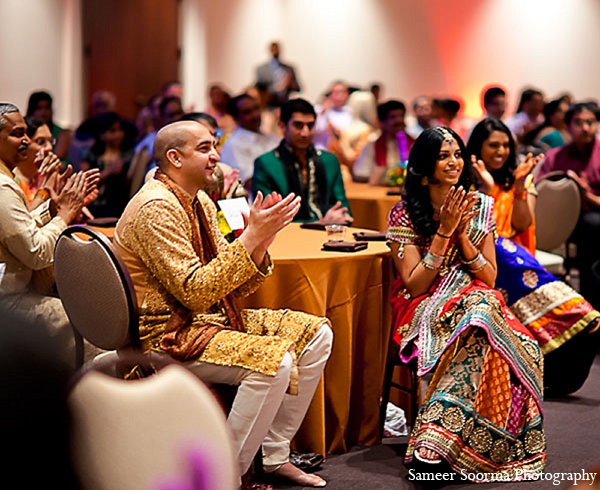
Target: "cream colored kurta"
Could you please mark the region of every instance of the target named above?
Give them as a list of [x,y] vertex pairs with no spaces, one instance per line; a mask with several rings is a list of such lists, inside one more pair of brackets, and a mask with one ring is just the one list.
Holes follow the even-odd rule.
[[[218,229],[215,205],[205,193],[200,191],[197,196],[206,214],[211,232],[217,243],[218,256],[207,264],[202,263],[192,245],[192,226],[183,208],[173,193],[161,182],[151,179],[131,200],[116,227],[114,241],[131,274],[140,308],[140,336],[145,349],[161,350],[159,344],[172,307],[176,300],[195,313],[193,328],[201,328],[209,323],[228,327],[227,317],[216,306],[229,292],[236,296],[245,296],[256,290],[272,271],[268,255],[259,271],[241,242],[228,243]],[[285,353],[292,348],[298,356],[326,319],[295,311],[259,309],[241,311],[246,333],[223,329],[211,339],[198,361],[222,365],[243,367],[269,375],[275,375]],[[186,195],[192,203],[192,196]]]
[[75,352],[73,331],[61,301],[58,297],[42,294],[34,288],[34,275],[39,272],[43,274],[53,267],[55,244],[60,234],[67,226],[61,217],[51,217],[47,203],[30,212],[25,195],[16,182],[12,173],[4,163],[0,161],[0,299],[9,307],[26,320],[43,326],[49,335],[55,339],[60,350],[56,355],[70,364],[74,364]]
[[4,163],[0,161],[0,295],[19,293],[25,293],[29,291],[33,270],[40,270],[53,265],[54,255],[54,248],[59,235],[67,226],[63,219],[59,217],[51,217],[48,207],[48,202],[40,206],[33,211],[29,211],[27,201],[23,192],[15,181],[13,174]]

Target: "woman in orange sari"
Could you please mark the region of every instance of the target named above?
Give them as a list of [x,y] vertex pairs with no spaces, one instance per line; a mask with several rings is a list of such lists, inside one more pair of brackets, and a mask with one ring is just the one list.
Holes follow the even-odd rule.
[[495,287],[500,290],[513,313],[536,337],[545,357],[544,383],[546,396],[563,396],[578,390],[586,380],[597,350],[598,342],[596,332],[600,313],[574,289],[551,274],[535,259],[535,228],[534,215],[536,192],[532,180],[531,172],[543,155],[533,158],[530,153],[521,164],[517,165],[514,139],[510,131],[500,120],[487,118],[474,127],[467,146],[479,184],[479,190],[495,198],[494,217],[497,227],[496,254],[498,266],[498,274]]

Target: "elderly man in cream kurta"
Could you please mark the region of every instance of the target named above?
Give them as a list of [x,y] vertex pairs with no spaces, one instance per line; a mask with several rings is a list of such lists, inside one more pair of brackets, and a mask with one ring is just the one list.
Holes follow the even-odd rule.
[[309,475],[289,463],[290,442],[303,419],[331,350],[332,333],[327,319],[288,310],[237,310],[235,299],[253,292],[271,272],[272,267],[267,251],[277,232],[291,222],[299,207],[299,198],[292,195],[283,198],[279,195],[257,196],[248,218],[248,225],[242,235],[232,243],[228,243],[219,231],[215,205],[202,190],[212,179],[219,157],[216,151],[216,140],[204,126],[196,122],[187,121],[169,124],[159,131],[154,148],[159,170],[131,200],[117,225],[114,241],[131,274],[140,307],[140,335],[144,349],[166,352],[186,363],[204,381],[240,385],[228,418],[236,445],[241,474],[247,471],[257,450],[262,443],[265,470],[301,485],[324,486],[326,482],[316,475]]
[[[85,177],[81,173],[69,184],[67,189],[56,201],[48,200],[30,213],[26,197],[15,181],[12,171],[19,162],[26,157],[29,139],[26,133],[26,124],[17,107],[7,103],[0,103],[0,299],[8,308],[16,311],[28,321],[42,325],[49,335],[56,338],[62,350],[56,353],[57,358],[75,367],[75,340],[73,330],[60,299],[36,288],[34,277],[39,271],[46,271],[53,266],[54,248],[59,235],[81,211],[85,194]],[[81,196],[73,199],[75,193]]]

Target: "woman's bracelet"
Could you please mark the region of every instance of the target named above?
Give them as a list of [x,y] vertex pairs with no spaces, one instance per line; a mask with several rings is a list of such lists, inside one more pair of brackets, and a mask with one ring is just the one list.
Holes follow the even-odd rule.
[[436,231],[436,235],[437,235],[445,239],[449,239],[453,236],[451,235],[446,235],[442,234],[438,231]]
[[463,264],[466,265],[470,272],[477,272],[483,269],[487,263],[485,257],[479,251],[476,256],[472,259],[468,261],[463,261]]
[[422,259],[423,266],[428,269],[433,270],[437,270],[441,269],[444,263],[445,257],[436,254],[429,251],[428,250]]
[[487,261],[484,256],[480,254],[479,256],[479,260],[471,266],[468,267],[470,272],[475,273],[480,271],[486,266],[487,262]]
[[475,257],[470,260],[462,260],[462,263],[467,266],[470,266],[480,259],[481,255],[482,254],[478,251]]
[[38,198],[42,200],[42,201],[46,201],[50,199],[51,196],[49,191],[45,188],[39,188],[36,192],[34,196],[34,198]]

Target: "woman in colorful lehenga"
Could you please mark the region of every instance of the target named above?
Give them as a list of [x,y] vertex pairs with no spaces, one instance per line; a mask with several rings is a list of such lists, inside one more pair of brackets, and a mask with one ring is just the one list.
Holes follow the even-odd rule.
[[474,127],[467,148],[479,183],[480,190],[494,198],[494,217],[497,227],[496,253],[498,268],[496,286],[503,294],[506,302],[514,314],[535,336],[545,357],[544,380],[545,396],[563,396],[578,390],[585,382],[598,349],[597,328],[600,313],[574,289],[548,272],[535,258],[535,228],[534,215],[536,192],[530,176],[535,165],[542,156],[534,158],[529,155],[517,166],[514,140],[508,127],[498,119],[485,119]]
[[392,303],[395,322],[395,340],[399,343],[401,360],[408,362],[416,358],[419,377],[432,372],[432,377],[410,437],[405,462],[410,465],[420,462],[433,472],[444,460],[455,471],[464,475],[488,475],[499,480],[523,480],[527,473],[538,473],[543,470],[546,458],[545,438],[542,426],[542,355],[533,335],[511,314],[500,293],[492,288],[496,275],[494,243],[493,200],[484,194],[465,191],[471,187],[471,163],[462,159],[465,152],[464,143],[453,130],[438,127],[425,130],[416,141],[410,153],[404,197],[390,212],[387,238],[397,270]]

